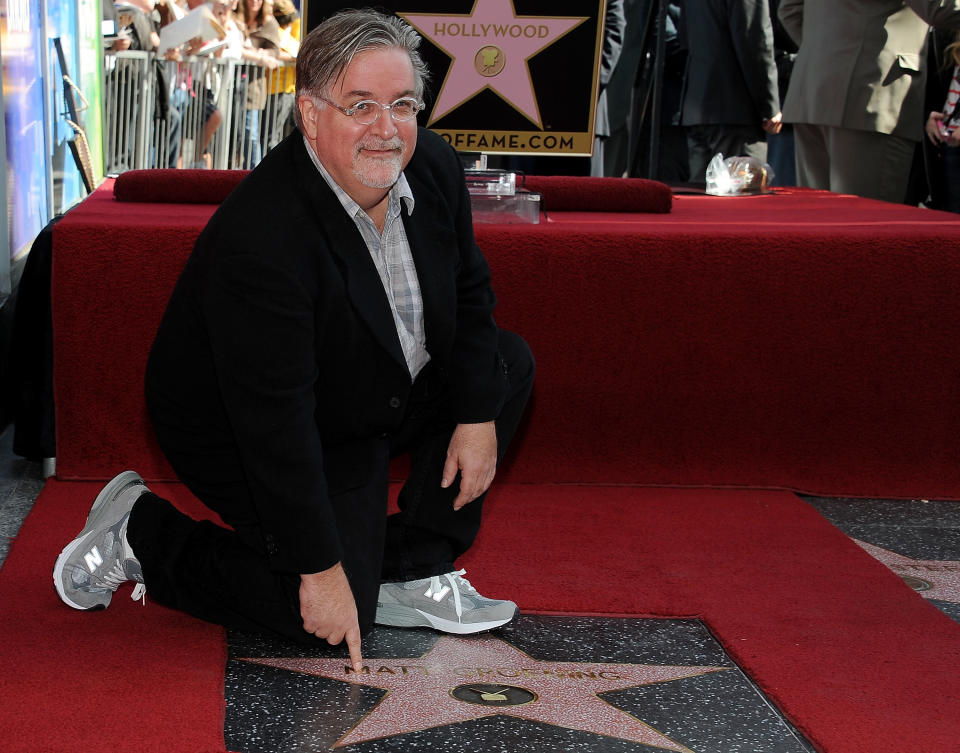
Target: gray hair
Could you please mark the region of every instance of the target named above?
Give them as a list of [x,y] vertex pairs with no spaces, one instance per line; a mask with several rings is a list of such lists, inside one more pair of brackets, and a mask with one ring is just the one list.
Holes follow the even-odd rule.
[[[422,99],[429,72],[418,51],[421,41],[420,35],[400,18],[368,8],[357,10],[344,10],[328,18],[310,32],[300,46],[296,63],[296,98],[305,95],[314,97],[327,95],[328,89],[340,76],[358,53],[372,49],[391,48],[401,49],[409,55],[414,71],[414,90],[417,98]],[[297,126],[303,129],[299,106],[295,106],[294,115]]]

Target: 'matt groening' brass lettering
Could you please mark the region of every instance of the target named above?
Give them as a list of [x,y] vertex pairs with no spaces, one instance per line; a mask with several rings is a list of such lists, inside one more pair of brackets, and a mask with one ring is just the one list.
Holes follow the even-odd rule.
[[[590,670],[557,668],[549,669],[535,669],[520,667],[460,667],[450,670],[455,677],[462,678],[537,678],[542,677],[569,680],[596,679],[616,680],[623,679],[621,675],[607,670]],[[347,676],[357,674],[369,675],[428,676],[438,674],[436,669],[432,672],[428,667],[419,665],[382,665],[375,667],[365,666],[358,672],[348,665],[344,665],[344,672]]]

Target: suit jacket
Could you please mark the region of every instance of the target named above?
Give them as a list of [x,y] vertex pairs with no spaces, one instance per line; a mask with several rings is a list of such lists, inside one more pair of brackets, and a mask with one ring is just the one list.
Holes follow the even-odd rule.
[[683,125],[728,124],[761,126],[762,121],[780,112],[772,28],[768,0],[683,0],[682,7],[688,55],[683,97],[681,121]]
[[619,63],[623,49],[626,21],[623,0],[608,0],[605,13],[604,32],[598,84],[599,90],[595,122],[595,136],[607,137],[611,134],[607,88],[613,74]]
[[960,0],[785,0],[781,0],[778,12],[784,26],[799,47],[784,108],[784,121],[854,129],[895,135],[918,142],[923,136],[927,36],[929,25],[960,28]]
[[[386,437],[400,425],[412,386],[385,292],[362,236],[310,159],[298,130],[271,152],[220,206],[198,239],[172,295],[152,349],[146,380],[151,414],[180,429],[178,436],[195,436],[195,452],[237,452],[274,569],[300,573],[317,572],[343,559],[331,497],[365,484],[385,463]],[[480,422],[496,418],[505,395],[505,378],[496,348],[498,332],[491,314],[495,304],[488,266],[474,240],[469,198],[458,156],[439,136],[420,128],[414,154],[405,172],[416,202],[411,215],[403,208],[403,220],[415,261],[423,300],[426,343],[434,376],[448,385],[456,422]]]
[[[639,64],[644,51],[644,37],[647,9],[645,0],[626,0],[621,10],[625,24],[622,35],[622,49],[614,67],[610,73],[603,91],[606,101],[609,132],[613,133],[625,126],[633,109],[633,96],[637,78]],[[608,17],[612,5],[608,3]]]

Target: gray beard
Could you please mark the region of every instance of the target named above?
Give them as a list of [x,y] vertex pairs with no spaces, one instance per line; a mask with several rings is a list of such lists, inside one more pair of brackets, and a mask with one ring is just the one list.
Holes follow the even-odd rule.
[[353,174],[362,184],[368,187],[380,189],[391,188],[399,178],[402,168],[403,151],[397,152],[395,156],[387,160],[371,158],[363,158],[358,150],[353,162]]
[[[401,171],[401,164],[399,158],[385,163],[384,167],[364,169],[364,166],[355,163],[353,172],[356,178],[365,186],[378,189],[389,188],[394,185],[399,178]],[[387,166],[391,168],[388,174],[383,171]]]

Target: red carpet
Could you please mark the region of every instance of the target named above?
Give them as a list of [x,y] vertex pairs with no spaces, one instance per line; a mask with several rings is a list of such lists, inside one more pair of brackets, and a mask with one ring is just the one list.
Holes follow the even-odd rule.
[[[52,565],[63,546],[79,531],[101,483],[58,483],[50,480],[24,524],[0,573],[0,603],[3,607],[0,636],[0,749],[14,753],[109,751],[212,753],[223,751],[223,669],[227,658],[222,629],[150,603],[148,593],[146,607],[130,600],[130,588],[120,589],[107,611],[83,613],[62,605],[52,585]],[[177,484],[155,485],[153,489],[164,496],[173,488],[193,515],[204,509]]]
[[[512,595],[524,610],[702,618],[733,657],[816,746],[827,753],[939,753],[956,749],[960,725],[960,627],[928,604],[794,495],[775,492],[718,490],[668,490],[621,487],[502,485],[490,495],[487,520],[479,541],[462,563],[481,590]],[[50,481],[25,524],[0,575],[0,602],[5,606],[0,631],[0,723],[5,751],[82,751],[117,745],[125,750],[193,753],[223,750],[222,675],[226,652],[220,630],[149,602],[144,609],[123,589],[107,612],[83,614],[61,605],[50,583],[50,571],[61,546],[76,533],[100,484]],[[153,485],[194,511],[196,504],[179,485]]]

